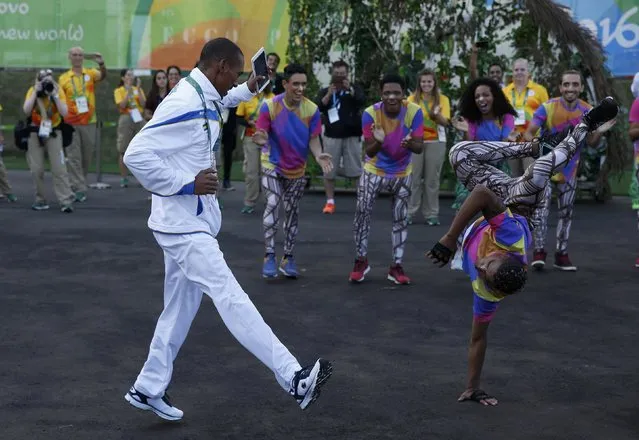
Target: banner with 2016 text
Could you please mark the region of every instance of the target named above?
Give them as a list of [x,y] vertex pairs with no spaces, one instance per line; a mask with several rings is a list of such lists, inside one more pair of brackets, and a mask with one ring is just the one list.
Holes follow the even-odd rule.
[[190,70],[199,57],[204,42],[217,37],[226,37],[236,42],[245,53],[245,70],[250,70],[250,57],[262,46],[268,51],[276,51],[284,60],[287,46],[289,18],[287,0],[42,0],[0,1],[0,67],[68,68],[67,52],[71,47],[80,46],[87,52],[101,52],[108,68],[141,68],[160,69],[172,64]]
[[639,0],[555,0],[559,3],[569,8],[570,12],[577,21],[596,35],[607,53],[607,66],[614,76],[632,76],[639,71]]

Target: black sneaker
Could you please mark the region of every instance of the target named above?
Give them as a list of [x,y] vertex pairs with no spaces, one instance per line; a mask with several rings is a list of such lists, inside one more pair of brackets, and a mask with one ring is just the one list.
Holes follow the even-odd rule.
[[619,112],[619,106],[612,97],[606,97],[596,106],[582,116],[582,122],[587,125],[589,131],[593,131],[600,127],[604,124],[616,118]]
[[320,394],[321,388],[326,382],[332,374],[332,366],[330,362],[321,358],[316,361],[314,365],[305,367],[301,370],[295,373],[292,383],[290,393],[296,399],[302,410],[304,410],[318,398]]

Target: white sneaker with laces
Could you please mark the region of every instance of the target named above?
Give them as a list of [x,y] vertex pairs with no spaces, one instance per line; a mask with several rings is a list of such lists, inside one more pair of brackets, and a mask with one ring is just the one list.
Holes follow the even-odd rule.
[[125,398],[131,405],[139,409],[152,411],[157,415],[165,420],[176,421],[181,420],[183,416],[183,411],[173,406],[170,402],[167,394],[166,393],[160,398],[150,398],[138,391],[133,386],[125,396]]
[[304,410],[318,398],[320,394],[321,388],[332,374],[332,366],[330,362],[320,358],[312,366],[308,366],[295,373],[292,383],[290,393],[296,399],[302,410]]

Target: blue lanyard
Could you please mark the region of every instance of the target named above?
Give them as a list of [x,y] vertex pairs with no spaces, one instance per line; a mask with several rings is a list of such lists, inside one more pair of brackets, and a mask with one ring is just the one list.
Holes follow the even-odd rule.
[[339,96],[339,98],[336,98],[337,93],[333,93],[332,98],[333,102],[333,106],[338,110],[340,109],[341,103],[341,98],[344,93],[343,91],[340,91]]

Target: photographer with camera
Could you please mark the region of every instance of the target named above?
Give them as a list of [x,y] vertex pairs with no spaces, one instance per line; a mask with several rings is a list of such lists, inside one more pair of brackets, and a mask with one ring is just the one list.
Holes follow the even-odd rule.
[[343,163],[342,175],[350,179],[357,180],[362,172],[362,137],[361,111],[365,104],[366,97],[362,88],[349,80],[350,72],[349,66],[344,60],[339,60],[332,64],[330,85],[320,90],[315,101],[322,115],[322,120],[325,130],[323,142],[324,150],[332,156],[334,162],[334,166],[331,172],[324,174],[324,184],[327,200],[322,212],[326,214],[333,214],[335,210],[335,180],[342,159]]
[[52,70],[42,70],[38,73],[34,86],[28,89],[23,107],[24,113],[30,117],[30,133],[28,142],[27,159],[31,173],[34,179],[36,194],[36,199],[32,207],[36,211],[49,209],[45,196],[44,179],[45,151],[49,158],[51,171],[53,176],[54,192],[60,204],[62,212],[69,213],[73,212],[72,205],[75,197],[70,187],[64,155],[60,125],[63,117],[67,115],[66,97],[63,91],[54,80]]

